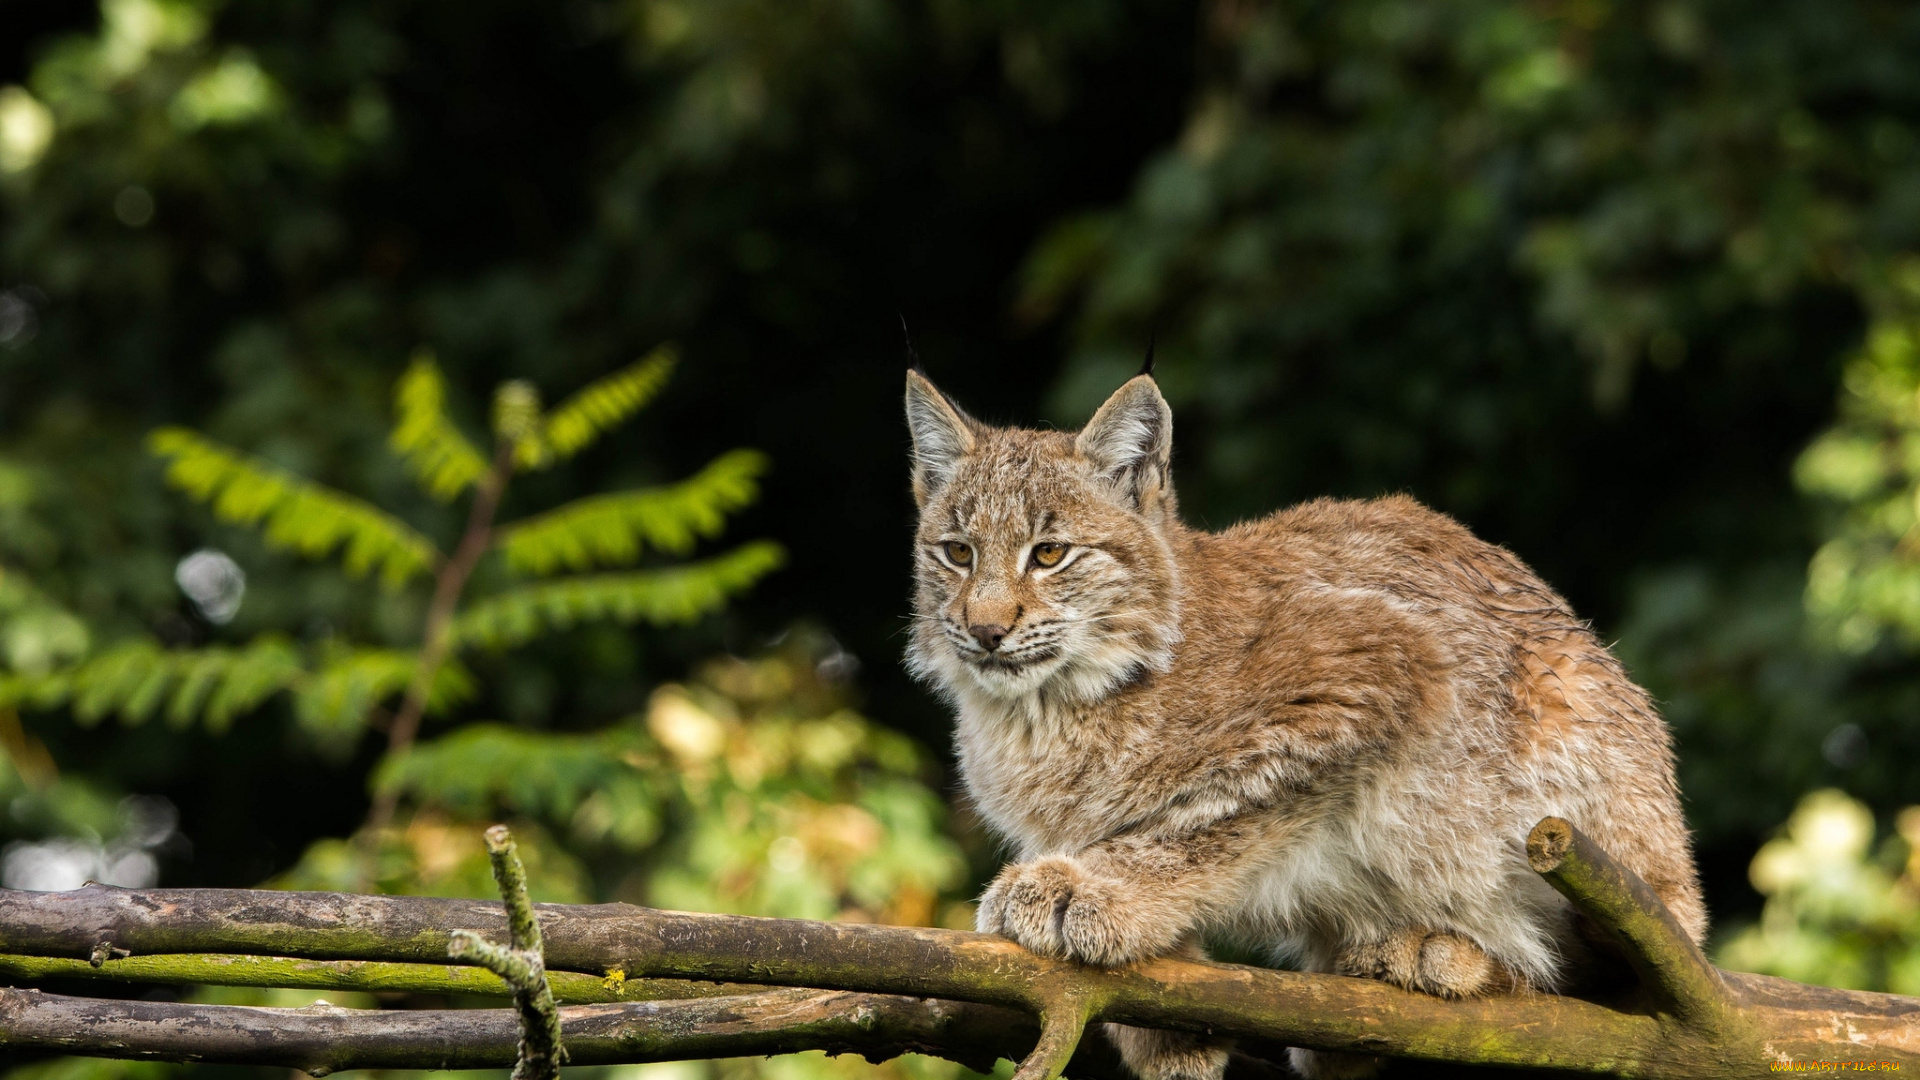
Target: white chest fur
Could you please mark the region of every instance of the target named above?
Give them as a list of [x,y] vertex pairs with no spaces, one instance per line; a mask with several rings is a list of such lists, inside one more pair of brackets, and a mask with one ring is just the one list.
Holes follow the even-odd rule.
[[1108,835],[1125,822],[1136,819],[1142,808],[1130,804],[1139,792],[1115,774],[1112,750],[1088,737],[1080,718],[1070,709],[1049,710],[980,696],[962,700],[957,724],[957,751],[966,791],[988,824],[1011,842],[1022,860],[1050,854],[1071,854]]

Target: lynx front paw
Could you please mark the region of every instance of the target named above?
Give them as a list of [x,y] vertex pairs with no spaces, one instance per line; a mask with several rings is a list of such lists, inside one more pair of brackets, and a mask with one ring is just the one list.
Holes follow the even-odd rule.
[[1124,895],[1126,887],[1119,882],[1091,875],[1070,859],[1054,858],[1006,867],[983,894],[976,923],[981,931],[1001,934],[1042,955],[1113,967],[1171,951],[1186,928],[1138,897]]

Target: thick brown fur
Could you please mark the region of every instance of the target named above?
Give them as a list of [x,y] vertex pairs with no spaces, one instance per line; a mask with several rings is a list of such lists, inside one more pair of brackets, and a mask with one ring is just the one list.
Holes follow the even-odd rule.
[[[967,417],[917,372],[907,377],[919,519],[912,668],[954,704],[963,784],[983,817],[1010,842],[1016,857],[982,895],[977,924],[1042,953],[1108,966],[1195,948],[1202,935],[1228,935],[1314,970],[1369,977],[1444,997],[1566,989],[1587,948],[1565,901],[1528,869],[1521,841],[1543,816],[1564,816],[1649,882],[1696,941],[1707,926],[1676,786],[1669,735],[1650,700],[1569,606],[1513,555],[1408,498],[1311,502],[1212,534],[1181,524],[1169,476],[1173,418],[1150,375],[1128,381],[1078,434],[989,427]],[[1132,1068],[1148,1080],[1218,1077],[1225,1050],[1191,1038],[1120,1029],[1115,1037]],[[1373,1059],[1294,1051],[1295,1069],[1313,1077],[1368,1076]],[[1036,544],[1067,545],[1054,566],[1041,565]]]

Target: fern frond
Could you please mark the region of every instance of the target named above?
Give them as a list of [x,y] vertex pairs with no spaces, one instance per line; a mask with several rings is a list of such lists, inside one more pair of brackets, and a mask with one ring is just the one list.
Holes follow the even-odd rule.
[[488,470],[487,460],[466,438],[444,412],[445,382],[430,352],[421,349],[395,387],[397,420],[390,438],[391,445],[401,454],[411,472],[431,496],[445,503],[478,482]]
[[698,539],[715,537],[722,530],[725,515],[752,503],[758,492],[757,480],[768,465],[765,456],[751,450],[736,450],[723,455],[683,482],[669,486],[585,498],[503,528],[497,541],[510,567],[531,575],[544,575],[563,569],[579,571],[598,566],[632,564],[647,546],[678,554],[689,552]]
[[219,647],[195,650],[168,650],[149,639],[137,639],[109,648],[60,675],[57,680],[41,680],[36,687],[35,705],[46,707],[68,700],[78,721],[89,724],[109,715],[119,715],[126,723],[143,723],[164,707],[171,725],[182,728],[200,717],[214,731],[226,730],[236,717],[256,709],[271,696],[298,683],[305,675],[299,652],[289,640],[277,635],[265,635],[238,649]]
[[691,622],[711,612],[782,564],[785,554],[776,543],[758,540],[706,561],[668,569],[574,577],[517,588],[475,603],[455,619],[452,632],[457,643],[492,648],[514,647],[549,631],[601,619],[624,623],[644,621],[658,625]]
[[493,405],[493,427],[496,440],[512,446],[515,466],[524,471],[539,471],[556,461],[545,439],[541,402],[537,387],[527,380],[510,380],[496,387]]
[[592,383],[555,407],[546,419],[543,442],[546,450],[543,461],[528,467],[541,467],[569,458],[627,419],[649,402],[665,384],[677,359],[677,351],[671,345],[661,345],[639,361]]
[[[302,726],[322,738],[339,741],[359,734],[376,706],[404,692],[413,678],[420,659],[416,650],[370,649],[343,649],[327,658],[315,673],[294,690],[296,717]],[[442,663],[427,694],[426,711],[437,716],[475,695],[473,674],[455,661]]]
[[254,641],[237,653],[221,679],[216,682],[203,710],[204,722],[214,731],[224,731],[238,716],[252,711],[275,693],[296,683],[305,675],[299,654],[291,643],[282,638],[273,637]]
[[440,555],[426,537],[371,505],[243,455],[185,428],[171,427],[157,430],[149,437],[150,450],[169,461],[166,477],[173,486],[207,504],[221,520],[249,526],[261,525],[268,544],[311,558],[323,558],[340,548],[348,575],[358,577],[377,567],[385,584],[395,588],[434,565]]
[[374,790],[410,796],[418,801],[478,818],[503,811],[571,824],[576,839],[592,843],[611,843],[633,851],[657,840],[663,817],[664,785],[632,763],[649,742],[634,724],[586,734],[531,732],[500,724],[469,724],[434,741],[416,745],[408,754],[388,756],[374,776]]
[[71,695],[70,670],[35,673],[14,673],[0,672],[0,708],[11,708],[23,710],[46,711],[59,708],[69,700]]

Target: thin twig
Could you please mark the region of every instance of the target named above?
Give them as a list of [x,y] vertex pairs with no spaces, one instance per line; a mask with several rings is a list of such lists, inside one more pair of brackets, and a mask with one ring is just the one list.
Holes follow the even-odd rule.
[[[501,439],[491,468],[477,487],[463,535],[452,556],[440,567],[424,625],[421,652],[405,695],[388,728],[388,758],[397,760],[406,754],[417,738],[432,685],[450,652],[450,625],[467,582],[491,542],[494,520],[515,463],[513,439]],[[398,788],[377,792],[362,831],[363,845],[376,843],[379,831],[391,822],[398,806]]]
[[528,894],[525,872],[509,830],[503,825],[494,825],[485,834],[495,878],[503,897],[508,917],[510,943],[506,948],[489,942],[475,930],[453,930],[447,954],[456,959],[469,958],[509,983],[520,1020],[521,1038],[512,1080],[555,1080],[567,1055],[561,1041],[561,1020],[546,973],[539,924]]

